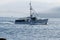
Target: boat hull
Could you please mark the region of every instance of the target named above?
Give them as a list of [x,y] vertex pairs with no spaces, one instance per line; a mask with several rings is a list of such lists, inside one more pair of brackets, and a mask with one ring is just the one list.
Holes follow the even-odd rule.
[[37,20],[33,21],[35,20],[27,21],[20,22],[22,21],[19,20],[15,20],[15,24],[25,24],[36,25],[40,24],[41,25],[47,25],[48,19],[41,19]]

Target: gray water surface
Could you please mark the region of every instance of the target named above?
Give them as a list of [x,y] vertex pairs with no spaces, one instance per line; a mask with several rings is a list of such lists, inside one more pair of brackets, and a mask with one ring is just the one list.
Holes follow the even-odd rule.
[[48,25],[24,25],[23,23],[23,25],[11,23],[9,21],[8,23],[2,22],[0,24],[0,37],[2,38],[6,38],[8,40],[60,40],[60,21],[50,21],[49,20]]

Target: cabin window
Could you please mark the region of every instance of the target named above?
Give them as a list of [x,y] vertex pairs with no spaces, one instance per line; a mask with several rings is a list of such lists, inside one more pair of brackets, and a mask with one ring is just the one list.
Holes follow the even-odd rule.
[[20,22],[25,22],[25,20],[20,20]]
[[25,20],[16,20],[16,22],[25,22]]
[[4,38],[0,38],[0,40],[7,40]]
[[37,19],[34,17],[30,19],[35,20]]

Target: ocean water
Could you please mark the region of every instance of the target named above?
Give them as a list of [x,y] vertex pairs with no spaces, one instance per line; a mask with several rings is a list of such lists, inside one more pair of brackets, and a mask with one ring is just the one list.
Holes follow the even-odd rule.
[[[8,40],[60,40],[60,18],[49,18],[48,25],[29,25],[21,24],[23,25],[18,24],[14,24],[14,22],[12,22],[13,20],[10,21],[9,19],[8,21],[4,19],[0,19],[0,38],[6,38]],[[2,20],[3,20],[3,21],[2,22]]]

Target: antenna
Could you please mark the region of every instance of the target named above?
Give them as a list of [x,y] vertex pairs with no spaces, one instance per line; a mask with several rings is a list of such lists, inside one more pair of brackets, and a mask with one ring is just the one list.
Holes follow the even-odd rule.
[[32,17],[32,11],[31,0],[30,1],[30,17]]
[[30,8],[30,16],[32,19],[34,12],[32,11],[36,11],[32,8],[31,1],[32,0],[30,0],[30,4],[29,2]]

